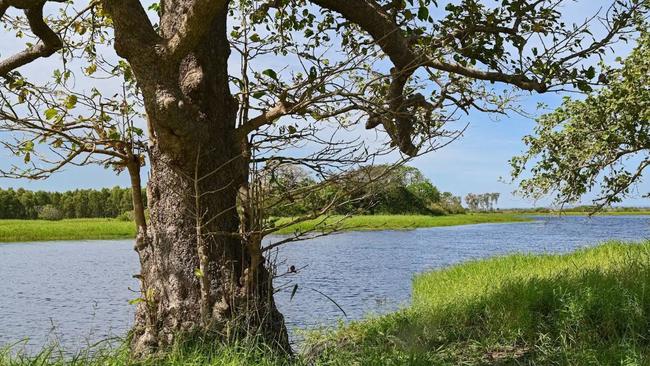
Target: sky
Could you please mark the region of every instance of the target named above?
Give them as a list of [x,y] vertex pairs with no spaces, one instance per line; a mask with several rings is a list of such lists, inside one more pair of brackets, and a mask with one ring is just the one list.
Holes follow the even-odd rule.
[[[522,137],[533,132],[535,120],[513,113],[498,120],[480,113],[472,113],[463,120],[471,124],[462,137],[447,147],[427,155],[416,158],[409,164],[420,169],[441,191],[448,191],[463,197],[468,193],[498,192],[502,194],[497,207],[504,208],[547,206],[552,203],[549,198],[534,202],[512,194],[517,187],[506,182],[510,174],[508,160],[524,151]],[[98,188],[130,185],[127,174],[117,175],[112,171],[95,166],[89,167],[70,167],[46,180],[35,181],[0,178],[0,188],[19,187],[35,190],[61,191],[82,188]],[[561,10],[568,20],[574,21],[582,20],[586,15],[591,14],[610,2],[603,0],[570,2]],[[544,103],[552,107],[560,105],[562,94],[523,94],[520,100],[521,105],[528,113],[539,114],[535,107],[540,103]],[[0,30],[0,59],[23,47],[23,42],[18,42],[9,31]],[[26,75],[34,74],[44,76],[50,75],[58,60],[38,60],[22,70]],[[632,196],[621,204],[628,206],[650,206],[650,200]],[[627,54],[633,45],[619,45],[605,60],[612,61],[614,57]],[[0,167],[6,167],[12,159],[7,151],[0,148]],[[639,191],[650,192],[650,185],[647,181],[640,184]],[[588,203],[591,195],[587,195],[582,203]]]

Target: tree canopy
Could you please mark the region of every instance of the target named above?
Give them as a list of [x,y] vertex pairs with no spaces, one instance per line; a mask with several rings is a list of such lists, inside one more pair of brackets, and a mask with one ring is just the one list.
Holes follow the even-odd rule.
[[513,158],[511,162],[513,169],[512,174],[514,178],[523,178],[520,183],[520,190],[524,195],[536,198],[553,193],[558,204],[574,203],[590,191],[597,190],[594,210],[620,201],[626,196],[639,193],[647,197],[650,192],[636,192],[633,187],[642,179],[644,171],[650,166],[650,81],[650,33],[642,28],[637,46],[625,60],[619,58],[620,68],[607,67],[602,77],[607,80],[607,85],[581,99],[565,98],[561,106],[554,111],[539,118],[535,133],[524,138],[528,150],[523,155]]

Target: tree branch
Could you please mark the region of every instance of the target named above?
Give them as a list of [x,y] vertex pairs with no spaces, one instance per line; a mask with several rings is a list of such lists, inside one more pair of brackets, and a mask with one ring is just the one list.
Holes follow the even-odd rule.
[[184,12],[181,22],[175,32],[167,42],[167,50],[169,54],[174,60],[186,54],[195,47],[212,24],[216,15],[220,12],[227,11],[228,0],[197,0],[192,2],[191,6]]
[[132,62],[155,51],[155,46],[160,43],[161,39],[155,31],[144,9],[138,0],[103,0],[102,3],[104,8],[110,15],[114,25],[115,33],[115,49],[119,56],[123,57]]
[[[514,85],[522,89],[531,91],[544,92],[548,88],[544,84],[529,78],[522,74],[508,74],[500,72],[489,72],[457,64],[429,58],[424,54],[417,53],[409,46],[414,42],[405,37],[401,29],[384,10],[373,2],[366,0],[348,0],[344,1],[332,0],[311,0],[316,4],[339,13],[345,18],[355,23],[368,32],[391,60],[397,69],[413,73],[418,67],[427,66],[440,70],[476,79],[489,81],[502,82]],[[496,27],[490,31],[495,31],[501,29]]]
[[265,125],[270,124],[282,117],[291,113],[296,104],[281,100],[277,104],[260,115],[251,119],[237,130],[240,137],[244,138],[250,133]]
[[50,56],[63,47],[63,43],[59,37],[45,22],[43,18],[43,8],[46,1],[42,0],[0,0],[0,17],[2,17],[10,5],[20,9],[23,9],[32,31],[40,40],[38,43],[21,52],[0,61],[0,76],[6,77],[8,73],[17,68],[32,62],[39,58]]

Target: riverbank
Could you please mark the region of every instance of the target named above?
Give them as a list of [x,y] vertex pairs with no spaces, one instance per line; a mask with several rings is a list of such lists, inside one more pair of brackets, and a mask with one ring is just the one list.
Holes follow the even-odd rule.
[[[313,230],[318,231],[335,228],[341,231],[365,231],[388,230],[409,230],[418,228],[454,226],[489,223],[498,223],[527,222],[533,220],[523,215],[513,214],[491,213],[469,213],[463,214],[436,216],[414,215],[360,215],[348,217],[338,216],[333,216],[329,217],[325,220],[319,219],[306,221],[283,229],[276,232],[279,234],[289,234],[299,231],[306,231]],[[280,225],[288,220],[283,218],[279,220],[277,224]]]
[[[124,239],[135,237],[135,228],[133,223],[114,219],[67,219],[59,221],[29,220],[0,220],[0,242],[19,242],[67,240]],[[339,230],[405,230],[426,227],[449,226],[488,223],[497,223],[531,221],[530,219],[520,215],[489,213],[439,216],[407,215],[367,215],[353,216],[345,219],[341,216],[332,216],[326,221],[330,224],[335,224]],[[278,234],[288,234],[309,229],[322,229],[321,220],[311,220],[279,230]],[[289,219],[280,219],[279,225]]]
[[[419,275],[413,281],[412,304],[403,310],[353,323],[333,331],[308,332],[307,348],[292,361],[268,353],[262,346],[251,344],[223,347],[211,343],[207,345],[194,344],[180,346],[164,357],[136,363],[129,359],[126,347],[117,350],[78,355],[73,365],[242,365],[289,366],[326,365],[446,365],[559,364],[563,365],[610,364],[642,365],[650,362],[650,341],[646,335],[650,323],[650,293],[646,287],[650,280],[650,241],[641,244],[611,243],[565,255],[515,255],[471,262]],[[69,365],[47,349],[39,358],[8,356],[8,351],[0,352],[0,365]]]
[[522,211],[516,210],[504,210],[500,211],[506,214],[521,215],[553,216],[646,216],[650,215],[650,210],[624,211],[607,211],[594,213],[586,211],[550,211],[552,212],[545,211],[523,210]]
[[57,221],[35,220],[0,220],[0,242],[19,242],[42,241],[67,240],[76,240],[123,239],[135,237],[135,225],[131,222],[121,221],[114,219],[68,219]]
[[412,305],[405,310],[365,321],[357,322],[332,334],[323,334],[313,340],[323,362],[346,360],[351,364],[406,364],[426,365],[489,364],[560,364],[564,365],[611,364],[641,365],[650,363],[650,341],[647,336],[650,323],[650,292],[646,289],[650,279],[650,241],[640,244],[612,243],[566,255],[516,255],[468,263],[420,275],[414,279]]

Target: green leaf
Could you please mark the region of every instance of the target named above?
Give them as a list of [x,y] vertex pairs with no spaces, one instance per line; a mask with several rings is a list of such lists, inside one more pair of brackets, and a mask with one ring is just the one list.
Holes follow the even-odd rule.
[[580,91],[587,93],[591,92],[593,90],[592,87],[586,82],[581,80],[577,82],[577,86]]
[[295,284],[293,287],[290,297],[290,300],[291,302],[294,297],[298,289],[298,284]]
[[95,73],[97,69],[97,66],[94,62],[87,67],[86,66],[85,71],[87,75],[91,75]]
[[429,15],[429,11],[427,7],[425,6],[420,6],[418,12],[418,19],[425,21],[428,19]]
[[69,110],[74,108],[76,105],[78,100],[77,96],[73,95],[69,95],[65,100],[64,104],[65,108]]
[[30,140],[25,142],[22,147],[22,150],[26,152],[30,152],[33,151],[34,146],[34,142]]
[[197,278],[201,278],[205,275],[204,274],[201,270],[200,268],[195,268],[194,273],[194,274]]
[[131,305],[135,305],[145,301],[143,298],[137,298],[135,299],[130,300],[127,302]]
[[267,76],[275,80],[278,80],[277,73],[273,70],[271,69],[267,69],[263,71],[262,74]]
[[257,91],[252,94],[252,97],[257,99],[261,98],[266,95],[266,92],[262,91]]
[[51,120],[55,118],[58,114],[57,110],[53,108],[48,108],[50,109],[45,110],[44,114],[47,120]]

